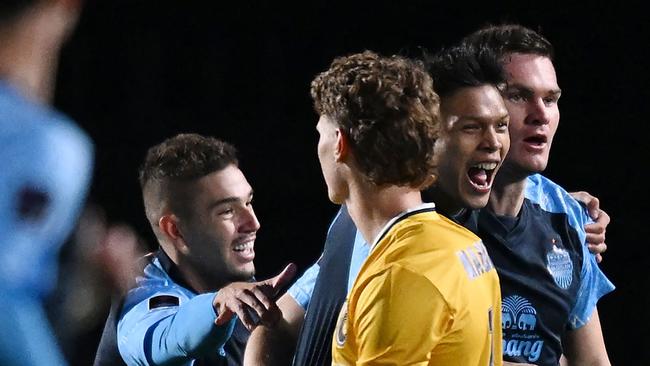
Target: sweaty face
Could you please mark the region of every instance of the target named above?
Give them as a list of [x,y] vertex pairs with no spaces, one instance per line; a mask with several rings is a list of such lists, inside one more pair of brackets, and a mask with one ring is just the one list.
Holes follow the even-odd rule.
[[339,138],[339,132],[334,122],[328,116],[322,115],[319,120],[316,127],[319,134],[319,139],[317,151],[322,173],[328,189],[328,196],[331,201],[338,204],[342,204],[344,200],[342,193],[342,187],[341,180],[337,172],[336,151]]
[[179,228],[188,248],[182,259],[194,268],[209,286],[221,286],[227,282],[248,280],[255,272],[253,260],[255,256],[254,247],[256,233],[260,226],[252,207],[253,192],[251,187],[238,167],[231,165],[222,170],[207,175],[187,185],[187,217],[180,217]]
[[483,208],[488,201],[493,179],[508,151],[510,143],[508,132],[508,113],[498,90],[489,84],[477,87],[466,87],[441,100],[441,112],[442,122],[440,134],[435,147],[438,166],[438,189],[445,193],[457,207],[454,209],[467,208]]
[[561,92],[557,82],[555,70],[550,59],[546,57],[535,55],[514,53],[505,57],[504,65],[507,76],[507,88],[503,96],[510,115],[510,128],[511,148],[505,163],[508,169],[529,174],[543,171],[546,167],[553,138],[558,126],[560,116],[558,106],[558,102]]

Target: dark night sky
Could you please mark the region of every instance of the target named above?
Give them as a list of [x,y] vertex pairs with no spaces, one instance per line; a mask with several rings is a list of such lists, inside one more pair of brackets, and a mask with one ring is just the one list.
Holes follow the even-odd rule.
[[[337,208],[328,201],[316,157],[316,119],[308,93],[312,76],[326,68],[335,56],[370,49],[385,54],[417,54],[420,46],[435,51],[488,22],[515,21],[539,30],[556,46],[556,67],[563,94],[560,104],[562,116],[547,175],[570,190],[584,189],[598,196],[613,220],[607,232],[610,248],[601,267],[619,288],[599,303],[601,322],[613,364],[649,364],[648,336],[644,328],[650,324],[644,240],[650,236],[641,208],[648,204],[642,159],[648,157],[648,84],[647,60],[648,18],[645,12],[618,4],[560,7],[544,2],[538,5],[474,6],[467,3],[441,6],[432,1],[415,1],[392,5],[368,2],[339,5],[329,2],[304,2],[296,7],[272,2],[244,3],[122,0],[88,1],[76,33],[64,49],[57,86],[56,105],[79,123],[97,143],[96,169],[90,200],[103,206],[111,219],[130,222],[150,244],[154,242],[145,222],[135,174],[147,148],[181,131],[215,135],[239,147],[243,169],[256,192],[255,210],[262,224],[256,245],[259,278],[270,275],[292,260],[303,269],[320,254],[327,226]],[[86,352],[81,351],[79,364],[88,364]]]

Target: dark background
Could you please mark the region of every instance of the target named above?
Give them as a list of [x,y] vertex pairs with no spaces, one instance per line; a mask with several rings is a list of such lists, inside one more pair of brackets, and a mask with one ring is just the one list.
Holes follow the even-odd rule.
[[[562,116],[547,175],[569,190],[586,190],[598,196],[612,220],[607,233],[609,249],[601,266],[618,288],[599,302],[601,323],[613,365],[650,365],[647,269],[644,253],[649,232],[645,217],[647,182],[644,163],[648,155],[648,47],[648,14],[619,2],[562,5],[550,3],[482,5],[460,2],[442,5],[429,0],[386,4],[378,2],[305,2],[295,5],[267,2],[97,0],[88,1],[77,30],[62,52],[55,105],[76,120],[96,142],[96,166],[90,200],[103,206],[111,220],[129,222],[151,244],[155,243],[145,221],[136,176],[137,168],[147,148],[179,132],[194,132],[213,135],[235,144],[240,150],[242,168],[256,191],[255,208],[262,225],[256,244],[258,278],[270,277],[291,260],[304,269],[320,254],[327,226],[336,209],[327,199],[316,156],[315,116],[309,95],[309,83],[316,73],[325,70],[334,57],[369,49],[385,54],[417,55],[420,46],[433,51],[490,22],[515,21],[541,31],[556,47],[556,67],[563,94],[560,104]],[[94,354],[100,323],[68,351],[73,364],[87,365]]]

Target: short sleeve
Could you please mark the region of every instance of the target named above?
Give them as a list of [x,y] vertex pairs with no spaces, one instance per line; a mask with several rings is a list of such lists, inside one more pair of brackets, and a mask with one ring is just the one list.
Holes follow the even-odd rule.
[[577,300],[569,316],[569,329],[577,329],[587,324],[596,307],[598,300],[606,294],[614,290],[614,286],[600,269],[595,259],[594,255],[589,252],[585,246],[583,246],[583,265],[580,276],[580,287],[577,294]]
[[309,268],[308,268],[300,278],[292,285],[288,291],[289,294],[305,311],[309,305],[313,292],[320,268],[317,262]]

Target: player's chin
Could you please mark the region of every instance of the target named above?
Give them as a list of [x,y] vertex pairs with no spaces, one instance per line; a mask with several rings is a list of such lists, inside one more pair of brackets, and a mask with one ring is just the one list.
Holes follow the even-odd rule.
[[238,267],[240,273],[241,273],[244,275],[250,275],[255,274],[255,269],[254,262],[252,261],[242,264],[240,264],[239,269]]
[[255,268],[252,262],[250,264],[237,266],[237,268],[232,270],[231,275],[231,279],[235,282],[244,281],[248,281],[252,279],[255,275]]
[[465,193],[461,199],[464,207],[468,209],[476,210],[484,208],[487,204],[489,199],[489,192],[486,193],[482,192],[477,192],[472,190],[471,192]]

